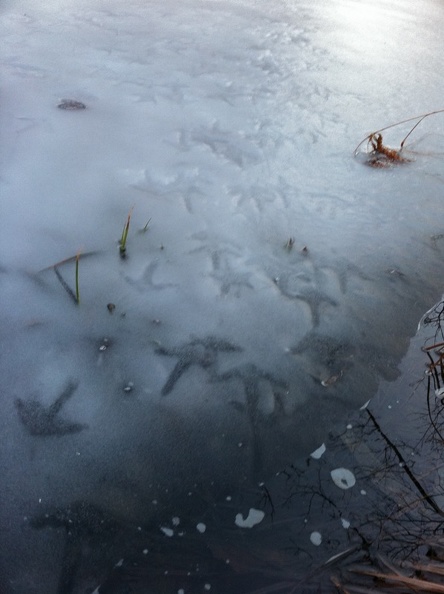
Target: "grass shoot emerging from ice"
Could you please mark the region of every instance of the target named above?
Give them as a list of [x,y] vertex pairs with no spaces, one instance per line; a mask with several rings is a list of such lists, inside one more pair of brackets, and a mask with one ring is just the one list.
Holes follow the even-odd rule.
[[80,251],[76,254],[75,267],[75,292],[76,304],[80,304],[79,280],[79,269]]
[[150,217],[146,223],[143,228],[141,228],[139,232],[142,233],[146,233],[148,231],[151,220],[151,218]]
[[[79,265],[80,259],[92,255],[97,252],[90,252],[82,253],[80,250],[76,255],[60,261],[40,271],[43,272],[52,269],[56,275],[60,283],[76,305],[80,304],[79,274]],[[60,267],[73,262],[75,262],[75,289],[73,290],[66,281],[59,270]]]
[[[369,166],[376,168],[386,168],[398,164],[407,163],[411,159],[404,157],[402,153],[406,140],[425,118],[444,112],[444,108],[400,121],[377,130],[368,135],[359,143],[354,152],[355,157],[361,153],[360,149],[366,142],[366,149],[364,153],[366,157],[364,163]],[[401,142],[399,149],[390,148],[384,144],[382,132],[395,127],[410,122],[416,122]]]
[[123,228],[122,234],[120,239],[119,242],[119,246],[120,256],[123,258],[127,257],[126,256],[126,246],[129,229],[132,211],[134,209],[131,209],[128,214],[126,222]]

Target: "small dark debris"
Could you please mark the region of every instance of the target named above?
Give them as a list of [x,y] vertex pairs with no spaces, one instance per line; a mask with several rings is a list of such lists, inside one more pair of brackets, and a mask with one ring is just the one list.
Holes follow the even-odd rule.
[[386,273],[392,276],[400,278],[405,278],[405,274],[404,273],[397,269],[389,269],[391,268],[385,270]]
[[60,103],[56,106],[60,109],[67,110],[81,110],[86,109],[86,105],[80,101],[67,99],[62,99]]
[[285,249],[287,249],[289,252],[293,247],[295,242],[295,238],[293,237],[289,237],[289,238],[284,245]]
[[431,235],[431,240],[435,242],[444,238],[444,233],[441,233],[437,234]]
[[104,351],[108,349],[111,344],[110,340],[108,338],[104,338],[101,342],[100,346],[99,347],[99,351],[103,352]]
[[338,374],[332,375],[329,377],[321,381],[321,385],[325,387],[327,387],[332,385],[338,381],[342,376],[343,375],[343,371],[341,370]]
[[107,306],[107,308],[110,314],[112,314],[114,311],[116,307],[114,303],[108,303]]
[[382,169],[392,167],[394,162],[383,155],[379,155],[371,157],[364,161],[364,164],[370,167]]

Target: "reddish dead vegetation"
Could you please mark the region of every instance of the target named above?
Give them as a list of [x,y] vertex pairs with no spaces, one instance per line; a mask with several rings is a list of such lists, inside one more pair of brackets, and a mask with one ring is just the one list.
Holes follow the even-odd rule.
[[[362,154],[360,147],[366,143],[366,149],[364,153],[365,158],[364,163],[369,166],[376,168],[386,168],[401,164],[408,163],[411,159],[406,158],[402,153],[406,140],[419,124],[426,118],[432,115],[444,112],[444,108],[395,123],[380,129],[368,135],[359,143],[354,152],[355,158],[358,154]],[[399,125],[416,121],[416,122],[401,142],[399,149],[390,148],[384,144],[382,132]]]
[[383,144],[383,136],[379,133],[374,133],[369,136],[369,144],[372,148],[365,163],[369,166],[376,168],[385,168],[395,164],[399,164],[411,161],[401,156],[401,149],[399,150],[391,149]]

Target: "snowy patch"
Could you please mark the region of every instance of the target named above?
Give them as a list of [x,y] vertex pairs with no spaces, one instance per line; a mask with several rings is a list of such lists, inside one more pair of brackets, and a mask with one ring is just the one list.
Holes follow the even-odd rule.
[[237,514],[235,519],[235,523],[238,527],[245,528],[251,528],[260,523],[264,519],[265,515],[264,511],[253,509],[255,508],[250,508],[248,516],[244,519],[243,514]]
[[206,525],[203,523],[198,523],[196,526],[197,531],[201,533],[204,533],[206,530]]
[[315,531],[310,534],[310,540],[313,545],[318,546],[322,543],[322,536],[320,532],[316,531]]
[[170,528],[164,527],[160,527],[161,530],[166,536],[171,537],[174,535],[174,531]]
[[332,479],[336,486],[340,488],[345,490],[350,488],[355,485],[356,481],[354,474],[349,470],[344,468],[338,468],[331,471],[331,475]]
[[320,459],[325,452],[326,450],[325,442],[322,445],[310,454],[311,457],[315,459]]
[[345,518],[341,518],[341,522],[344,529],[348,529],[350,526],[350,521],[346,520]]

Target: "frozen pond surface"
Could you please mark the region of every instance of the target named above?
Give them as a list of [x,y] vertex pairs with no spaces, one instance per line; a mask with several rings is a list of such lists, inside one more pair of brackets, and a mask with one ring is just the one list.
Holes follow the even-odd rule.
[[[271,477],[277,470],[317,449],[334,423],[375,395],[380,380],[393,381],[421,315],[441,296],[444,242],[441,217],[443,182],[443,114],[425,120],[405,145],[412,162],[384,170],[372,169],[353,157],[353,149],[369,132],[407,117],[442,108],[443,5],[438,1],[354,2],[171,0],[49,1],[40,6],[21,0],[7,0],[0,13],[3,71],[0,92],[0,369],[2,380],[0,520],[0,589],[8,593],[93,592],[100,574],[80,579],[79,560],[89,550],[63,548],[72,518],[80,518],[76,543],[90,524],[108,528],[93,532],[97,541],[112,539],[122,525],[158,531],[164,539],[180,530],[170,519],[189,517],[207,535],[201,509]],[[230,512],[240,528],[260,521],[254,504]],[[384,141],[396,148],[409,129],[407,125],[387,131]],[[126,259],[120,258],[117,241],[131,211]],[[75,293],[75,256],[80,250],[78,306],[61,281]],[[58,109],[64,100],[81,102],[86,109]],[[318,542],[323,529],[315,528],[311,542]],[[155,591],[176,592],[158,584]]]

